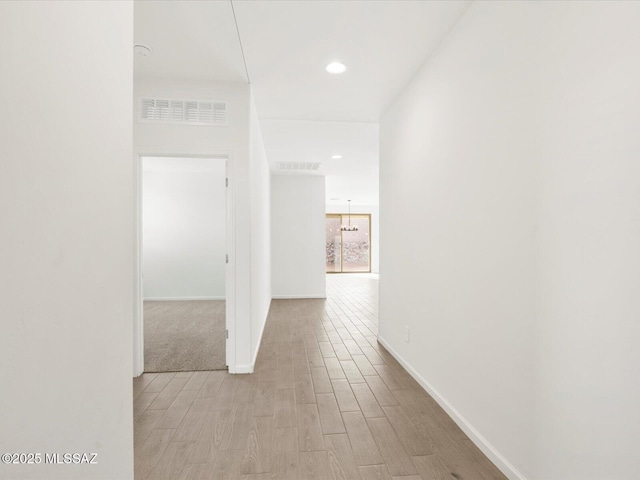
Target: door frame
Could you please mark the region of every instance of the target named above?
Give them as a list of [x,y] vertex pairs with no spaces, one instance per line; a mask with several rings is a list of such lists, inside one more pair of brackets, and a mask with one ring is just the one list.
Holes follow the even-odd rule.
[[143,317],[142,250],[143,246],[142,217],[142,157],[160,157],[201,158],[225,161],[226,165],[226,247],[228,258],[225,270],[225,319],[227,334],[225,345],[226,362],[230,373],[235,373],[236,346],[235,341],[235,297],[235,204],[233,192],[233,181],[234,163],[231,154],[198,154],[136,153],[134,157],[134,236],[135,240],[134,251],[134,296],[133,341],[133,376],[137,377],[144,373],[144,326]]

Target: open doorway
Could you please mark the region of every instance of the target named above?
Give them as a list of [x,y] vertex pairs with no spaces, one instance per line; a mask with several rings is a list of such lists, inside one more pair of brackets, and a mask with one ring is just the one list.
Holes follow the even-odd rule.
[[226,160],[221,158],[140,156],[140,177],[141,290],[144,372],[217,370],[226,369],[226,286],[227,215]]

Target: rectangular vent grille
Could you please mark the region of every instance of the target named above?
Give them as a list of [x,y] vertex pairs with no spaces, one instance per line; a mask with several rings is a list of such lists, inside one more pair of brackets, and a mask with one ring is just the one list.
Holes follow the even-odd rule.
[[278,162],[278,168],[282,170],[310,171],[318,170],[320,166],[320,162]]
[[142,122],[163,123],[190,125],[219,126],[228,126],[227,103],[220,101],[196,100],[166,99],[155,98],[140,98],[139,120]]

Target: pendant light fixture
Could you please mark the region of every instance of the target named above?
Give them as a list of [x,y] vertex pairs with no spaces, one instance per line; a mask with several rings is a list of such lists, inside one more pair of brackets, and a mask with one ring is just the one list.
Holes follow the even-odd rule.
[[351,232],[356,231],[360,230],[359,229],[357,225],[351,225],[350,212],[350,204],[351,200],[348,200],[349,204],[349,216],[348,225],[341,225],[341,231]]

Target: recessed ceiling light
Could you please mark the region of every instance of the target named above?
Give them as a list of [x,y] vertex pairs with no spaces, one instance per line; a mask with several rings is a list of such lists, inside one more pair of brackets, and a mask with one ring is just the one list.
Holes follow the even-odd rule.
[[346,66],[343,64],[339,62],[333,62],[328,64],[325,68],[327,72],[334,74],[340,74],[346,71]]
[[342,155],[337,154],[330,157],[333,159],[341,159],[342,157]]
[[137,55],[144,56],[149,56],[151,53],[151,49],[148,47],[144,45],[140,44],[136,44],[134,47],[134,51]]

